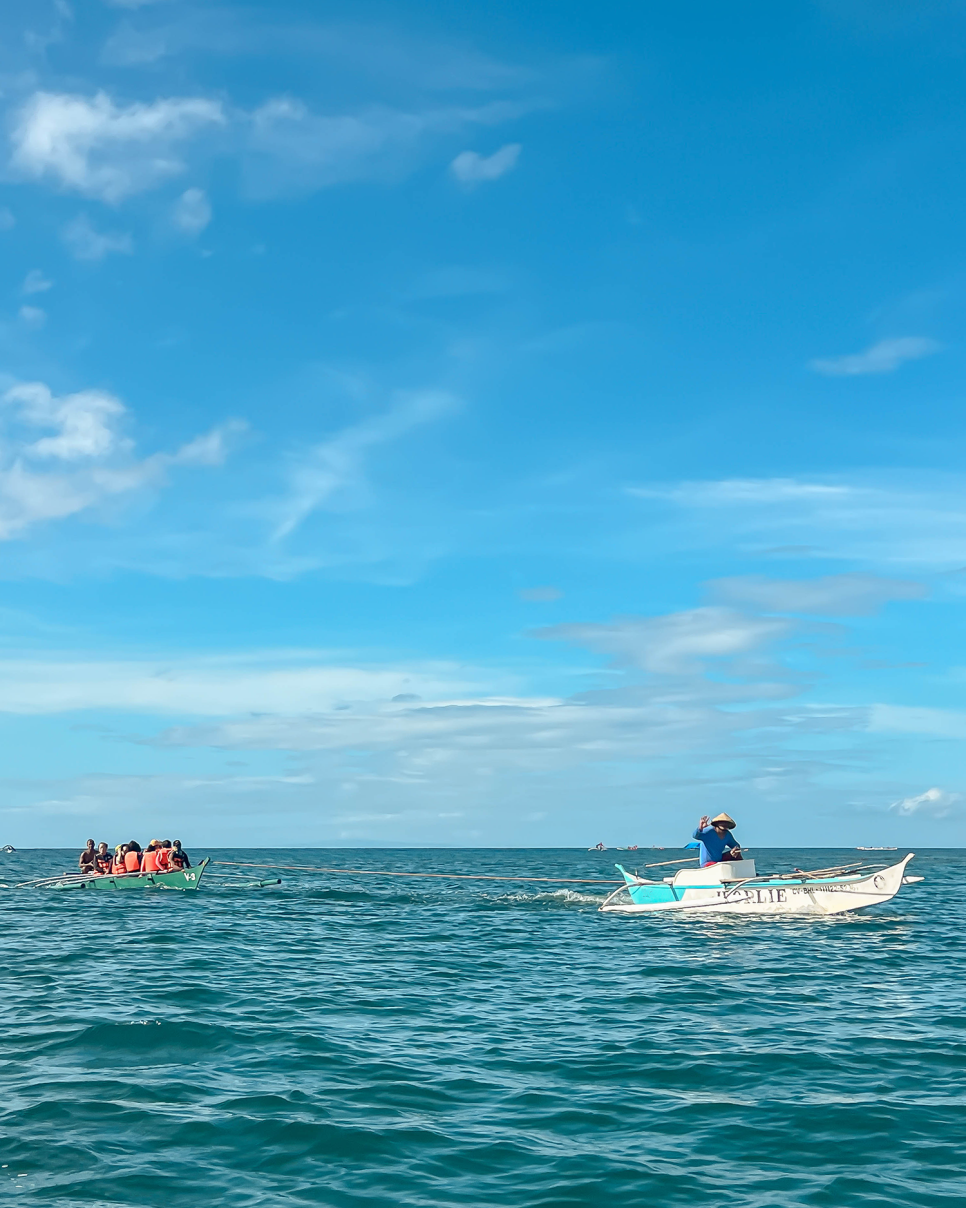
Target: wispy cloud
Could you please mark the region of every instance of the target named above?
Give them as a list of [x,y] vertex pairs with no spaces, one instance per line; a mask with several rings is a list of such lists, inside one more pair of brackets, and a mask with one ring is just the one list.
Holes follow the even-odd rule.
[[310,191],[356,180],[393,177],[410,170],[435,140],[460,133],[469,127],[497,125],[525,113],[527,106],[516,102],[496,101],[475,106],[435,106],[405,110],[384,105],[372,105],[352,113],[324,114],[313,112],[302,100],[282,96],[266,102],[251,114],[249,133],[244,154],[249,192],[258,195]]
[[475,151],[468,150],[461,152],[452,162],[450,166],[453,175],[463,184],[472,185],[487,181],[496,180],[514,168],[521,152],[521,144],[513,143],[504,146],[486,158]]
[[28,272],[21,288],[24,294],[29,295],[45,292],[52,288],[53,282],[45,276],[41,270],[37,269],[33,269]]
[[922,706],[909,706],[886,704],[874,704],[869,711],[868,727],[869,731],[927,735],[935,738],[966,739],[966,711]]
[[730,604],[748,605],[771,612],[833,616],[853,616],[874,613],[888,601],[921,599],[926,593],[925,586],[914,581],[891,579],[869,574],[853,573],[798,580],[781,580],[758,576],[738,576],[717,580],[708,585],[714,598]]
[[638,667],[646,671],[668,674],[693,673],[709,661],[729,660],[758,653],[790,632],[791,624],[783,619],[754,616],[735,610],[718,607],[704,607],[658,617],[624,617],[608,623],[575,623],[558,625],[538,630],[535,636],[544,639],[566,641],[612,657],[618,665]]
[[149,487],[162,485],[168,472],[176,466],[218,465],[227,454],[229,439],[241,426],[237,420],[184,445],[172,454],[158,453],[139,460],[133,454],[133,441],[122,430],[128,414],[119,398],[97,389],[57,397],[43,382],[23,383],[7,391],[0,403],[5,438],[0,457],[0,541],[20,536],[36,524],[77,515],[109,500]]
[[221,102],[197,97],[160,99],[151,103],[116,104],[104,91],[92,96],[43,92],[36,92],[19,110],[12,132],[12,168],[23,176],[36,179],[51,177],[61,188],[114,204],[185,170],[176,150],[177,145],[205,128],[225,124],[226,118]]
[[[374,103],[345,112],[317,112],[296,96],[276,96],[249,110],[200,96],[165,97],[149,102],[124,103],[102,91],[89,95],[37,91],[16,112],[12,126],[10,167],[20,179],[52,181],[58,188],[112,204],[162,185],[185,171],[192,142],[206,135],[205,150],[210,153],[212,136],[217,135],[223,151],[240,159],[249,193],[260,196],[308,192],[355,180],[395,177],[412,169],[434,145],[475,128],[498,126],[532,109],[534,102],[493,100],[474,105],[447,105],[415,98],[411,107]],[[520,147],[511,143],[488,158],[466,151],[454,161],[453,170],[465,184],[494,179],[514,166]],[[202,190],[187,189],[175,210],[175,222],[190,233],[201,230],[210,214]]]
[[665,499],[685,505],[712,506],[719,504],[765,504],[840,500],[853,494],[853,488],[845,484],[821,483],[785,478],[729,479],[705,481],[687,481],[671,485],[631,486],[627,488],[628,494],[643,498]]
[[175,226],[188,235],[195,236],[201,233],[210,223],[212,215],[212,207],[204,191],[199,188],[190,188],[181,195],[175,204],[172,214],[172,220]]
[[371,20],[361,22],[290,19],[278,9],[193,5],[181,8],[174,21],[158,10],[154,20],[124,21],[105,43],[101,60],[113,66],[138,66],[189,52],[248,58],[280,56],[289,61],[310,60],[314,69],[327,77],[348,70],[354,83],[362,80],[375,89],[387,85],[420,93],[515,90],[562,71],[587,70],[590,61],[544,63],[541,71],[496,59],[463,43],[411,34],[402,24],[379,24]]
[[646,502],[675,507],[677,516],[661,508],[666,531],[678,544],[719,549],[724,542],[747,553],[766,545],[885,567],[907,567],[913,572],[956,569],[966,564],[966,509],[963,480],[954,475],[931,473],[925,476],[899,471],[855,474],[852,481],[819,482],[807,479],[733,479],[634,486],[627,489],[629,495]]
[[47,318],[46,312],[41,308],[30,305],[22,305],[19,310],[19,316],[24,325],[34,330],[37,330],[45,325]]
[[923,358],[939,352],[942,346],[935,340],[922,337],[904,337],[882,340],[860,353],[812,360],[809,364],[814,371],[829,376],[849,376],[888,373],[898,369],[904,362]]
[[318,652],[269,651],[217,657],[167,655],[163,658],[136,660],[95,660],[78,658],[12,659],[0,662],[0,712],[39,714],[101,709],[191,716],[232,717],[254,713],[312,716],[333,713],[338,717],[363,703],[366,709],[386,705],[398,694],[417,693],[434,699],[465,695],[479,685],[464,670],[446,663],[367,667],[344,662]]
[[330,439],[320,443],[296,461],[291,470],[288,495],[266,506],[275,517],[273,528],[275,541],[288,536],[316,510],[337,501],[343,506],[357,505],[366,488],[365,458],[376,447],[393,442],[418,427],[425,425],[453,412],[459,401],[451,394],[442,391],[400,392],[390,410],[347,428]]
[[62,235],[64,242],[76,259],[87,261],[97,261],[112,253],[132,254],[133,250],[133,242],[129,234],[121,232],[102,232],[95,229],[86,214],[81,214],[63,228]]
[[893,802],[889,809],[902,816],[925,815],[942,819],[961,807],[963,800],[962,794],[941,789],[933,786],[920,794]]

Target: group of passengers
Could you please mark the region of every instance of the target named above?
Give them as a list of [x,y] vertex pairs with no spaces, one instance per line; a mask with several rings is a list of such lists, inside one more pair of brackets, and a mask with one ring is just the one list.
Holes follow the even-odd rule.
[[111,875],[141,873],[159,873],[184,870],[191,867],[191,863],[179,840],[153,840],[143,850],[135,840],[117,845],[112,855],[106,842],[95,845],[94,839],[89,839],[79,858],[79,866],[82,871],[94,875]]

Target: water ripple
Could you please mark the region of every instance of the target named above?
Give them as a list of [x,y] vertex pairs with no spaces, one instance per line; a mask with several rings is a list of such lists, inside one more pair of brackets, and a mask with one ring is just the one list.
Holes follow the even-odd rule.
[[[594,1208],[612,1199],[632,1208],[805,1208],[951,1208],[966,1199],[966,1017],[959,973],[965,941],[956,908],[966,858],[960,853],[926,852],[914,867],[928,879],[872,913],[823,919],[728,917],[613,918],[596,913],[606,889],[440,881],[404,882],[295,871],[271,894],[208,888],[195,895],[0,892],[6,979],[0,1006],[0,1064],[6,1093],[0,1107],[0,1191],[6,1203],[74,1208],[193,1208],[199,1199],[226,1208],[490,1206]],[[609,856],[569,852],[411,852],[234,854],[237,859],[563,877],[611,876]],[[34,852],[0,857],[0,877],[6,884],[63,868],[63,854]],[[783,867],[830,862],[853,853],[774,852],[761,860]]]

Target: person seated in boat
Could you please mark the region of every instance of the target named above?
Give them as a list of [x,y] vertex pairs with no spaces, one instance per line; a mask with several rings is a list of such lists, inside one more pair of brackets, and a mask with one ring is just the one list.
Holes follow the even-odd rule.
[[155,873],[160,871],[160,867],[157,854],[160,847],[160,840],[152,840],[144,850],[142,858],[141,867],[142,872],[147,873]]
[[111,869],[111,873],[115,875],[123,873],[125,869],[124,859],[126,851],[126,845],[119,843],[115,848]]
[[141,852],[140,845],[133,841],[125,846],[125,852],[124,857],[125,871],[131,873],[136,873],[140,871],[141,863]]
[[193,867],[187,854],[182,848],[180,840],[174,840],[169,857],[169,867],[174,870],[180,870]]
[[731,828],[737,825],[725,812],[712,819],[703,815],[692,837],[699,842],[700,867],[730,860],[739,860],[743,858],[740,847],[731,832]]
[[101,875],[105,875],[110,873],[112,868],[113,859],[109,850],[106,842],[101,842],[98,846],[95,859],[96,870]]
[[85,848],[80,855],[78,865],[82,872],[89,873],[96,873],[96,852],[95,841],[92,839],[88,839]]

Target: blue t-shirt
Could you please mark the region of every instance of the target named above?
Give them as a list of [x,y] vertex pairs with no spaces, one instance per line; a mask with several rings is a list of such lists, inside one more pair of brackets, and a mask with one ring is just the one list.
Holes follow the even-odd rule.
[[700,841],[700,863],[703,865],[710,862],[719,862],[724,852],[739,845],[729,830],[724,837],[719,836],[714,827],[709,825],[703,829],[699,828],[694,831],[693,838]]

